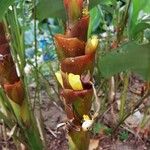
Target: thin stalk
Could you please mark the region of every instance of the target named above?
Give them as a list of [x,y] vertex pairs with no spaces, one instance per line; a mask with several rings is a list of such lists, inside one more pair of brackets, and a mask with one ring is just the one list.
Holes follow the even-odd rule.
[[[52,38],[54,35],[52,33],[51,27],[47,24],[48,29],[51,36]],[[55,44],[53,37],[52,39],[52,44]]]
[[122,18],[121,23],[120,21],[118,25],[117,29],[118,27],[117,34],[117,45],[120,44],[120,43],[122,39],[123,33],[127,23],[128,17],[128,12],[130,7],[131,1],[132,0],[128,0],[127,3],[125,12],[123,16],[123,20]]
[[115,80],[113,75],[110,79],[109,84],[110,88],[109,95],[109,103],[111,107],[111,109],[110,109],[113,120],[113,123],[117,122],[116,121],[116,117],[114,111],[114,103],[113,103],[115,99]]
[[5,125],[3,118],[2,120],[2,129],[3,137],[5,144],[5,149],[8,150],[7,135],[6,131],[7,133]]
[[25,72],[22,70],[24,70],[25,62],[25,57],[24,46],[23,35],[21,31],[20,30],[20,26],[18,20],[18,16],[16,11],[16,7],[14,7],[14,11],[15,19],[17,27],[16,26],[17,32],[18,37],[17,35],[18,41],[17,39],[18,43],[18,48],[20,49],[17,50],[18,54],[20,54],[21,68],[22,69],[21,72]]
[[[38,68],[38,61],[37,63],[38,53],[37,38],[37,28],[36,17],[37,19],[36,14],[36,0],[33,0],[34,14],[34,42],[35,46],[34,44],[35,52],[35,67]],[[39,91],[40,85],[39,80],[39,76],[38,71],[35,71],[36,75],[36,86],[35,95],[34,102],[33,102],[35,106],[35,103],[36,97],[39,102],[39,107],[40,119],[41,121],[42,115],[40,107],[41,108],[40,92]],[[43,127],[42,123],[40,123],[40,126],[38,123],[38,129],[40,133],[41,136],[44,137],[45,137],[43,130],[44,131],[42,127]],[[44,147],[46,148],[46,143],[45,138],[42,138],[42,142]]]
[[[120,42],[121,42],[125,27],[126,27],[128,17],[128,13],[130,6],[131,0],[128,0],[127,3],[126,9],[124,15],[123,20],[122,18],[121,22],[119,22],[117,27],[118,31],[117,29],[117,34],[116,37],[117,35],[116,46],[119,46]],[[122,96],[121,104],[121,108],[120,112],[119,117],[121,117],[119,122],[118,124],[119,126],[117,128],[121,125],[120,122],[122,122],[122,119],[123,121],[125,117],[126,119],[126,114],[124,118],[123,115],[124,117],[124,111],[125,101],[125,97],[123,98]],[[125,83],[125,86],[127,86],[128,84],[129,83]],[[115,128],[114,132],[116,130]],[[123,88],[125,89],[126,87]]]
[[[34,14],[34,41],[35,55],[35,67],[38,68],[38,64],[37,59],[38,55],[36,54],[38,54],[37,39],[37,31],[36,16],[36,0],[33,0]],[[36,79],[35,77],[36,81],[36,85],[37,83],[35,92],[34,105],[37,97],[38,100],[40,100],[40,96],[38,90],[39,92],[39,76],[37,71],[35,71],[36,75]]]
[[54,71],[51,63],[50,61],[49,66],[53,76],[55,79],[56,81],[57,79],[55,75],[55,71]]
[[113,133],[117,130],[122,123],[131,115],[135,112],[138,107],[139,109],[139,107],[144,101],[144,100],[150,96],[150,91],[142,97],[136,105],[135,103],[135,105],[130,111],[126,113],[126,115],[121,119],[113,130]]
[[[49,62],[49,66],[53,76],[57,82],[57,79],[55,75],[55,71],[53,69],[51,62]],[[51,37],[55,36],[52,34],[52,30],[50,26],[48,24],[47,26]],[[55,45],[54,39],[52,37],[52,44]],[[58,92],[57,95],[59,95]]]
[[125,113],[125,109],[127,96],[128,87],[129,81],[129,75],[126,75],[124,81],[124,88],[122,93],[120,103],[121,101],[120,106],[119,117],[120,121],[123,117]]
[[[51,62],[49,62],[49,65],[48,65],[52,73],[52,75],[55,80],[56,81],[57,81],[56,74],[55,76],[55,71],[53,69]],[[56,89],[52,87],[58,98],[59,99],[60,99],[59,95]],[[49,81],[47,82],[51,85],[49,82]]]
[[115,96],[115,81],[114,77],[111,77],[110,82],[110,88],[109,97],[109,101],[111,104],[114,100]]

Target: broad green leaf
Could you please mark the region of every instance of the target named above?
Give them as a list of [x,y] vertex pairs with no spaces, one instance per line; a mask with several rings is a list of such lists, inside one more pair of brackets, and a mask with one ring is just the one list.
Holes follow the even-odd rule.
[[[56,18],[54,17],[60,18],[64,20],[66,19],[65,8],[64,10],[63,0],[40,0],[40,1],[37,5],[37,19],[41,21],[42,20],[49,17]],[[100,1],[101,0],[90,0],[90,8],[92,8],[97,5]]]
[[134,42],[130,42],[125,44],[124,45],[117,49],[116,50],[115,52],[111,52],[107,54],[100,59],[99,64],[98,66],[101,72],[104,77],[110,77],[114,75],[123,71],[131,71],[137,73],[143,77],[143,79],[150,81],[150,43],[142,45],[139,45]]
[[10,5],[12,5],[15,0],[0,0],[0,21],[2,19],[5,13],[8,9]]
[[[141,26],[137,24],[140,23],[138,19],[140,11],[147,13],[150,13],[150,6],[149,8],[150,4],[150,0],[132,0],[130,12],[129,23],[129,33],[130,39],[134,39],[135,35],[134,33],[136,33],[135,31],[135,27],[137,28],[139,27]],[[139,30],[141,31],[142,31],[148,27],[146,25],[145,28],[141,28],[141,30],[140,29],[140,28],[138,30],[139,32]]]
[[41,0],[37,5],[37,19],[41,20],[40,21],[46,18],[50,17],[54,18],[57,17],[65,20],[65,15],[66,17],[65,12],[65,10],[63,4],[63,0]]

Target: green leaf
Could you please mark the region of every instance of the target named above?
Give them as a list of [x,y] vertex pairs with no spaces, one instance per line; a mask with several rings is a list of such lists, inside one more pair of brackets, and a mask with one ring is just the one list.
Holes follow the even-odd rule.
[[15,0],[0,0],[0,19],[1,21],[6,11],[8,10],[9,6],[13,4]]
[[[40,0],[40,1],[37,5],[37,19],[41,21],[42,20],[49,17],[56,18],[54,17],[60,18],[64,20],[66,19],[65,8],[64,10],[63,0]],[[100,1],[98,0],[90,0],[90,8],[92,8],[97,5]]]
[[123,71],[131,71],[139,74],[146,80],[150,81],[150,43],[142,45],[139,45],[134,42],[128,42],[119,48],[114,51],[116,52],[111,52],[102,57],[99,62],[98,66],[101,72],[104,77],[110,77],[114,75]]
[[116,0],[90,0],[90,7],[89,5],[90,9],[94,7],[99,4],[102,5],[114,5],[116,2]]
[[36,8],[37,12],[37,19],[41,20],[40,21],[46,18],[50,17],[54,18],[57,17],[65,20],[65,15],[66,17],[65,12],[64,6],[63,4],[63,0],[54,0],[56,1],[52,0],[41,0],[37,5],[37,10]]
[[112,133],[112,128],[105,128],[104,133],[107,135],[111,135]]
[[[135,34],[135,27],[137,28],[141,25],[138,25],[138,23],[140,23],[138,19],[139,13],[141,11],[146,13],[150,13],[150,6],[149,8],[150,4],[150,1],[148,0],[140,0],[142,1],[136,0],[132,0],[131,8],[130,11],[129,24],[128,28],[129,26],[129,35],[131,39],[134,39],[135,35],[134,32]],[[143,29],[147,28],[145,25],[145,28],[141,28],[141,30],[139,31],[145,30]],[[139,26],[137,27],[136,27],[137,25]]]
[[94,134],[98,134],[100,131],[101,130],[105,129],[107,127],[105,126],[104,125],[99,123],[95,123],[93,128],[93,132]]
[[28,142],[30,146],[30,149],[33,150],[42,150],[43,148],[43,147],[40,137],[38,130],[35,130],[37,129],[32,126],[29,127],[31,128],[26,128],[25,131],[27,135]]
[[92,32],[94,32],[99,25],[101,20],[101,15],[98,8],[96,7],[90,10],[90,22],[88,32],[88,38],[90,36]]
[[90,9],[94,7],[100,3],[100,0],[89,0],[90,4],[89,8],[90,6]]
[[127,131],[124,131],[119,134],[119,139],[122,141],[124,141],[128,139],[129,137],[129,135]]

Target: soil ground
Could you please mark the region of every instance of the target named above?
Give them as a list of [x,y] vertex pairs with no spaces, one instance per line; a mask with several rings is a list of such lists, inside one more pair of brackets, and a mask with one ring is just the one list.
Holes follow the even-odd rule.
[[[60,123],[65,122],[67,119],[65,113],[57,103],[56,101],[50,100],[46,93],[42,91],[41,94],[41,100],[42,98],[41,107],[43,117],[44,125],[44,130],[46,134],[47,149],[50,150],[68,150],[67,140],[66,136],[67,134],[65,128],[63,127],[56,130],[56,126]],[[118,137],[112,138],[111,136],[98,134],[99,135],[95,135],[91,134],[91,139],[90,150],[150,150],[150,142],[145,141],[140,139],[133,134],[129,132],[129,136],[127,140],[125,141],[120,141]],[[11,139],[8,141],[6,141],[0,137],[0,150],[12,150],[16,150],[16,149]],[[37,102],[37,106],[38,108],[38,104]],[[6,148],[7,145],[7,149]]]

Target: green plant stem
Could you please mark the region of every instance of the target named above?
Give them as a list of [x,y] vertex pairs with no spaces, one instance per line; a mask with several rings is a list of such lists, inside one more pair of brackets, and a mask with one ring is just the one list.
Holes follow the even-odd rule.
[[[35,52],[35,67],[38,68],[38,64],[37,60],[38,54],[37,39],[37,30],[36,17],[37,19],[36,14],[36,0],[33,0],[34,14],[33,12],[34,16],[34,36]],[[35,105],[36,97],[39,102],[39,106],[40,120],[42,120],[41,117],[42,119],[41,107],[40,93],[39,91],[40,85],[39,80],[39,76],[38,71],[35,71],[36,75],[35,80],[36,78],[36,85],[35,96],[33,104],[34,102],[34,107]],[[42,122],[41,122],[38,127],[38,131],[39,129],[38,133],[40,131],[42,137],[44,136],[45,138],[44,132],[42,131],[44,131],[42,127],[43,127],[43,126]],[[46,148],[46,142],[44,138],[43,137],[42,142],[44,147]]]
[[81,132],[77,131],[72,131],[68,133],[69,146],[69,150],[88,150],[90,139],[89,133],[88,132],[80,131]]
[[117,28],[118,28],[117,37],[117,45],[120,44],[120,43],[122,39],[123,33],[127,23],[128,17],[128,12],[130,7],[131,1],[132,0],[127,0],[127,4],[125,12],[123,16],[124,16],[124,17],[119,24]]
[[121,97],[121,101],[120,108],[119,117],[120,121],[123,117],[125,113],[125,109],[127,96],[128,86],[129,82],[128,84],[129,80],[129,75],[126,75],[124,81],[124,87]]
[[[38,54],[37,39],[37,31],[36,16],[36,0],[33,0],[34,14],[33,12],[34,16],[34,41],[35,55],[35,67],[38,68],[38,64],[37,60]],[[36,86],[35,95],[34,100],[34,104],[35,106],[36,97],[39,101],[40,100],[39,89],[39,75],[37,71],[34,72],[36,73],[35,80],[37,85]]]
[[[10,27],[10,31],[12,38],[15,40],[12,43],[12,45],[14,49],[14,53],[15,59],[19,68],[19,73],[20,71],[21,78],[23,78],[23,74],[25,65],[25,58],[24,43],[22,30],[20,30],[20,26],[18,21],[18,17],[17,13],[16,6],[11,7],[14,9],[12,11],[14,15],[11,14],[10,16],[8,13],[9,19],[9,21],[8,19],[10,25],[13,25],[11,29]],[[19,58],[16,56],[19,55]],[[13,20],[12,18],[13,16]]]
[[[11,27],[9,31],[13,40],[11,41],[13,48],[13,57],[16,59],[14,59],[16,62],[19,68],[20,73],[22,81],[24,81],[24,85],[26,93],[24,99],[24,106],[20,106],[20,115],[19,113],[20,119],[22,116],[22,120],[17,120],[17,124],[19,125],[21,131],[20,133],[21,137],[22,135],[24,136],[24,140],[23,140],[26,145],[27,148],[32,150],[36,149],[37,150],[41,150],[43,147],[40,137],[38,129],[36,125],[35,117],[34,116],[31,112],[30,110],[30,106],[28,103],[27,99],[29,95],[27,89],[28,84],[27,86],[26,78],[24,78],[25,74],[24,72],[25,62],[25,56],[23,35],[22,30],[21,30],[19,25],[17,11],[16,12],[16,7],[14,6],[12,11],[11,11],[7,14],[7,18],[6,18],[8,23]],[[24,121],[25,118],[25,123]],[[23,143],[22,141],[21,143]],[[12,13],[13,12],[15,13]]]

